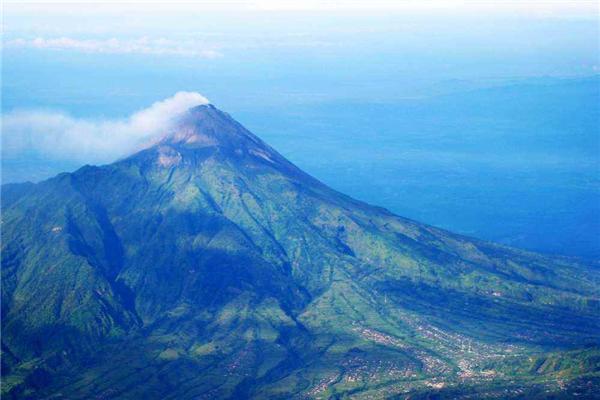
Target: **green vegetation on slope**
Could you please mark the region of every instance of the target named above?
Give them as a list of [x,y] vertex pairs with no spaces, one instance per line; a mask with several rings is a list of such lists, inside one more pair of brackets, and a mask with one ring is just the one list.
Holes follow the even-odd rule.
[[117,163],[100,167],[86,167],[35,185],[6,185],[2,189],[2,395],[7,398],[155,398],[166,399],[231,398],[414,398],[547,397],[592,396],[599,380],[600,290],[598,268],[565,258],[552,258],[470,239],[407,220],[339,194],[299,170],[226,115],[209,105],[191,110],[175,132],[156,145]]

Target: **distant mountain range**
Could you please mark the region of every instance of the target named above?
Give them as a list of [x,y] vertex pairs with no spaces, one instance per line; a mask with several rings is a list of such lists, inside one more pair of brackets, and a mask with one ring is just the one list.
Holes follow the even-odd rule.
[[409,220],[338,193],[302,171],[223,112],[208,104],[190,109],[159,142],[123,160],[102,167],[88,166],[36,184],[2,185],[2,397],[8,399],[230,399],[350,398],[355,399],[594,398],[600,389],[600,272],[598,265],[532,253],[462,236]]

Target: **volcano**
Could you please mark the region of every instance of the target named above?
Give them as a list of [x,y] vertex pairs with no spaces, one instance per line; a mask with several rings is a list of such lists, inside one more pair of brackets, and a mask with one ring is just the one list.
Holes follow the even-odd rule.
[[86,166],[39,183],[2,185],[2,397],[8,399],[222,399],[539,398],[593,398],[600,386],[600,272],[596,263],[537,254],[458,235],[401,217],[343,195],[308,175],[223,112],[209,104],[191,108],[154,144],[122,160],[103,166]]

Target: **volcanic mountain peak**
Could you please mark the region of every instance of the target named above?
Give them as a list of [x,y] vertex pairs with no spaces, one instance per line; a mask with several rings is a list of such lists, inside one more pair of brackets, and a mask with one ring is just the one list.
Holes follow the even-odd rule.
[[386,398],[396,396],[454,398],[464,394],[474,397],[506,398],[507,393],[529,398],[536,393],[593,393],[600,380],[598,373],[600,330],[597,268],[577,261],[540,255],[460,236],[403,218],[344,196],[304,173],[231,118],[210,104],[188,110],[158,143],[123,160],[100,167],[85,167],[35,185],[2,186],[2,348],[3,398],[210,398]]
[[175,120],[171,129],[161,140],[160,143],[181,144],[191,147],[206,147],[215,146],[233,148],[246,146],[250,143],[261,144],[261,141],[244,128],[226,113],[223,112],[210,103],[203,105],[199,105],[189,109]]
[[278,167],[281,171],[285,170],[289,173],[302,174],[299,170],[268,145],[237,122],[228,114],[218,109],[213,104],[205,104],[191,108],[174,120],[170,130],[152,146],[157,152],[158,164],[164,167],[171,167],[179,164],[187,158],[207,157],[207,155],[220,156],[222,161],[226,160],[236,162],[257,163],[267,163]]

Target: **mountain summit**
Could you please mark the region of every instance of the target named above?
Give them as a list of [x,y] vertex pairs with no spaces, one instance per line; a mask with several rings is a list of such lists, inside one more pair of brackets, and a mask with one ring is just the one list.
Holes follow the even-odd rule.
[[120,161],[100,167],[88,166],[39,183],[2,186],[2,395],[8,398],[231,399],[254,398],[547,398],[592,397],[600,382],[599,272],[597,267],[569,259],[544,256],[465,237],[393,215],[389,211],[346,197],[306,174],[223,112],[208,104],[189,109],[155,144]]
[[178,117],[172,129],[162,140],[163,143],[182,144],[197,148],[214,146],[225,148],[242,148],[251,144],[265,146],[259,139],[241,126],[227,114],[219,110],[211,104],[206,105],[200,105],[192,108],[182,115]]

